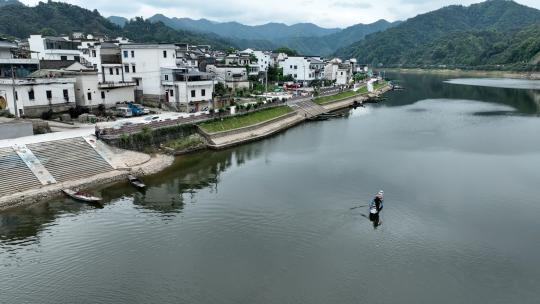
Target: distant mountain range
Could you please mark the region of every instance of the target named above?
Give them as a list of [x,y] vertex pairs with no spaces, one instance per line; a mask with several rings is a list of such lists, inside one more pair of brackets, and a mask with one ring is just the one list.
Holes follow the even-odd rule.
[[[360,40],[368,34],[386,29],[398,25],[400,21],[391,23],[383,19],[371,24],[358,24],[345,29],[333,28],[323,28],[311,23],[301,23],[290,25],[279,23],[269,23],[261,25],[251,26],[235,22],[217,22],[204,19],[195,20],[188,18],[169,18],[159,13],[147,19],[153,22],[160,22],[175,29],[204,33],[213,33],[230,40],[240,47],[245,48],[249,47],[253,48],[272,49],[284,46],[295,49],[301,54],[312,55],[328,55],[334,52],[339,48]],[[129,19],[112,15],[108,20],[122,27]]]
[[249,26],[234,22],[219,23],[207,20],[194,20],[187,18],[168,18],[160,14],[146,20],[140,17],[129,20],[121,17],[104,18],[97,10],[90,11],[77,6],[59,2],[40,2],[35,6],[26,6],[15,0],[0,0],[0,36],[26,38],[31,34],[41,33],[46,35],[67,34],[77,31],[96,34],[105,34],[111,37],[124,36],[136,42],[210,44],[216,49],[224,50],[230,47],[242,49],[247,47],[268,50],[283,46],[295,49],[305,55],[323,55],[356,58],[361,62],[386,66],[404,66],[408,67],[439,66],[477,68],[496,68],[540,70],[540,11],[508,0],[492,0],[468,6],[453,5],[400,22],[389,23],[383,19],[371,24],[359,24],[343,29],[326,29],[310,23],[290,25],[273,23],[257,26]]
[[492,0],[468,6],[450,6],[425,14],[419,15],[387,30],[369,35],[362,40],[340,49],[335,54],[339,56],[357,58],[362,62],[390,65],[415,66],[434,65],[464,66],[468,67],[475,66],[511,65],[516,68],[523,66],[537,65],[540,58],[540,10],[524,6],[512,1],[502,0]]

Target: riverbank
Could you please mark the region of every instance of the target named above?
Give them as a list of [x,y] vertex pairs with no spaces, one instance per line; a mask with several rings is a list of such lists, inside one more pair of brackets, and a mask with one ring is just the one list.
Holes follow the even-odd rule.
[[170,166],[174,160],[173,156],[161,154],[150,155],[132,151],[117,149],[111,149],[114,153],[112,161],[119,165],[116,170],[92,176],[88,178],[63,182],[15,193],[11,195],[0,197],[0,211],[32,204],[59,197],[64,195],[62,190],[68,188],[77,188],[86,189],[126,179],[128,174],[132,174],[138,176],[155,174]]
[[[168,148],[169,155],[159,154],[151,155],[144,153],[121,149],[107,145],[100,141],[95,141],[94,148],[100,151],[101,156],[115,168],[108,172],[94,175],[87,178],[70,180],[15,193],[0,198],[0,211],[16,207],[28,205],[57,197],[62,196],[62,189],[71,188],[89,188],[126,179],[128,174],[141,175],[155,174],[167,168],[173,163],[176,150],[186,149],[184,153],[200,151],[206,148],[215,149],[223,149],[262,139],[283,131],[301,123],[310,117],[319,114],[307,115],[307,108],[300,107],[293,111],[289,109],[285,114],[252,124],[233,129],[210,133],[197,125],[198,133],[207,140],[206,147],[201,147],[199,143],[194,151],[185,147],[191,147],[191,142],[180,141]],[[313,107],[320,108],[319,113],[334,111],[349,107],[358,102],[368,100],[369,96],[365,94],[354,94],[353,96],[335,100],[319,105],[309,100],[305,100],[296,104],[302,103],[313,112]],[[386,85],[369,95],[378,95],[390,90],[390,86]]]
[[454,76],[483,77],[493,77],[504,78],[519,79],[540,80],[540,72],[523,72],[501,71],[489,71],[475,70],[443,69],[405,69],[389,68],[384,71],[391,72],[421,74],[446,75]]

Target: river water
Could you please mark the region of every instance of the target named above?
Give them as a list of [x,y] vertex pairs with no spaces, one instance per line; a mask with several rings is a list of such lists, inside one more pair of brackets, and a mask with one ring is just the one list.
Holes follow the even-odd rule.
[[[94,190],[107,201],[102,210],[65,199],[0,213],[0,303],[381,303],[537,303],[540,295],[540,92],[533,89],[538,83],[520,84],[516,90],[481,79],[450,80],[440,75],[390,75],[408,90],[388,93],[386,102],[348,112],[345,118],[303,124],[266,140],[218,152],[207,152],[178,158],[174,166],[159,175],[144,179],[150,187],[144,194],[123,183]],[[385,190],[385,206],[381,216],[382,225],[375,229],[366,217],[368,202],[379,189]]]

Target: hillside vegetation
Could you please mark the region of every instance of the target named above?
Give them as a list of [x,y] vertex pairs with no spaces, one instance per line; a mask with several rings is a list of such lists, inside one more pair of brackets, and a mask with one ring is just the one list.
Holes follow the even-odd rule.
[[185,31],[175,30],[161,23],[154,23],[140,18],[136,18],[126,23],[123,28],[111,22],[102,16],[97,10],[91,11],[78,6],[60,2],[41,2],[34,7],[25,6],[18,3],[5,4],[0,10],[0,35],[15,37],[22,39],[26,38],[30,35],[42,33],[47,35],[68,34],[77,31],[95,34],[105,34],[112,38],[124,36],[136,42],[170,43],[175,42],[186,42],[196,44],[209,44],[215,47],[224,49],[235,45],[227,40],[216,35],[195,33]]
[[410,19],[397,26],[381,32],[369,35],[363,40],[338,50],[336,54],[345,57],[356,57],[362,62],[394,66],[418,66],[445,65],[459,67],[498,67],[504,65],[510,68],[525,69],[538,69],[530,62],[540,51],[540,11],[507,0],[492,0],[466,7],[462,6],[450,6],[425,14]]

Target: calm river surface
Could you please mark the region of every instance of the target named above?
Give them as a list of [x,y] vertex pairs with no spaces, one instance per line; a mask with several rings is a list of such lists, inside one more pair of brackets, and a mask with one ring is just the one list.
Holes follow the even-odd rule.
[[[387,102],[351,111],[346,118],[304,124],[266,140],[220,152],[209,152],[178,158],[176,165],[160,175],[146,178],[149,188],[144,194],[123,183],[95,190],[107,200],[103,210],[65,199],[0,214],[0,303],[342,303],[539,303],[540,293],[540,92],[532,89],[507,89],[499,80],[493,88],[486,80],[450,81],[441,75],[390,75],[408,89],[387,94]],[[383,225],[375,229],[365,217],[367,207],[351,208],[366,204],[380,188],[385,190],[385,206],[382,216]]]

